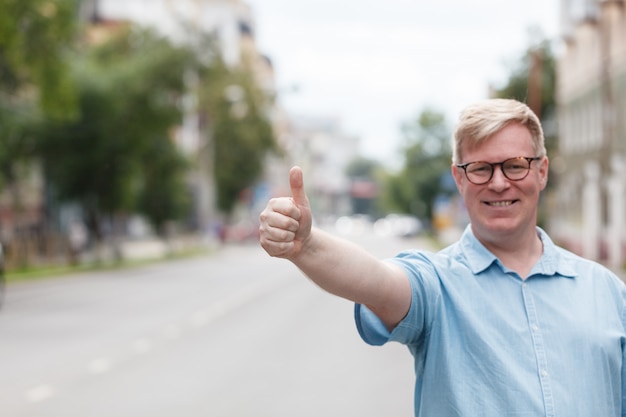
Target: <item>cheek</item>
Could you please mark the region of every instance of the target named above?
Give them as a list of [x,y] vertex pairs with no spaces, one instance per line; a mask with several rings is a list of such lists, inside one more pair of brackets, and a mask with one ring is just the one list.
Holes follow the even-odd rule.
[[471,187],[471,185],[465,184],[460,192],[462,197],[465,202],[466,205],[469,205],[478,200],[477,194],[476,190]]
[[520,189],[521,192],[527,197],[527,201],[533,203],[531,204],[536,204],[544,187],[540,183],[536,183]]
[[[532,184],[531,184],[527,187],[530,192],[534,192],[539,193],[545,189],[547,184],[547,176],[542,175],[538,175]],[[535,190],[531,190],[531,188],[533,189]]]

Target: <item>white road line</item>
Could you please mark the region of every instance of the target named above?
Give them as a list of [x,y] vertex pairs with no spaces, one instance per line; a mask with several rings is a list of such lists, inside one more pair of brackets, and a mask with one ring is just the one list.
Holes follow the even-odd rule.
[[279,283],[269,286],[260,284],[244,288],[228,298],[218,301],[207,308],[197,311],[190,316],[189,321],[192,326],[199,328],[205,326],[219,318],[235,310],[249,302],[266,294],[285,284]]
[[88,369],[90,373],[95,374],[102,374],[111,370],[112,364],[110,359],[106,357],[102,357],[94,360],[88,364]]
[[34,403],[38,403],[50,398],[54,395],[54,391],[52,387],[44,384],[31,389],[26,392],[26,398],[28,402]]
[[181,331],[180,327],[179,327],[175,325],[170,325],[165,328],[164,328],[162,332],[164,337],[168,339],[176,339],[180,338],[182,332]]
[[137,354],[144,354],[148,352],[152,349],[152,344],[149,339],[142,338],[134,341],[131,346],[133,351]]
[[194,327],[202,327],[209,323],[211,320],[207,311],[205,310],[200,310],[198,311],[193,313],[190,318],[190,324]]

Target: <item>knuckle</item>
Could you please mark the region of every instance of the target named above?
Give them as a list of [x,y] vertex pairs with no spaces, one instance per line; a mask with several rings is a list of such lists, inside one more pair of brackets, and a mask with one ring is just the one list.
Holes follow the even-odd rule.
[[281,242],[291,242],[294,240],[295,236],[294,232],[293,232],[289,230],[283,230],[285,229],[281,230],[277,237],[278,237]]

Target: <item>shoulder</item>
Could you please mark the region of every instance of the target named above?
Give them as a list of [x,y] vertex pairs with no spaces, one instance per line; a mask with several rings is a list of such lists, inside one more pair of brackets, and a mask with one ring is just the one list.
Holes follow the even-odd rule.
[[617,282],[620,286],[625,284],[624,283],[615,272],[599,262],[586,258],[559,246],[554,246],[554,250],[558,256],[559,263],[563,268],[568,267],[575,276],[581,277],[586,276],[590,278],[597,279],[601,278]]
[[456,243],[444,249],[439,251],[432,251],[419,249],[407,250],[399,253],[394,257],[386,260],[403,268],[411,281],[417,281],[419,286],[426,287],[432,290],[440,287],[443,281],[450,280],[457,276],[465,275],[470,269],[464,259],[463,253],[458,250]]
[[605,301],[612,300],[618,308],[626,309],[626,285],[622,279],[613,271],[601,263],[583,257],[559,246],[554,246],[553,250],[556,255],[556,268],[555,272],[563,276],[572,277],[578,288],[593,296]]
[[541,260],[545,265],[554,268],[554,272],[562,275],[574,277],[603,278],[617,282],[622,285],[624,284],[614,271],[612,271],[601,263],[595,261],[581,256],[555,244],[545,231],[538,227],[537,229],[544,246],[544,255]]

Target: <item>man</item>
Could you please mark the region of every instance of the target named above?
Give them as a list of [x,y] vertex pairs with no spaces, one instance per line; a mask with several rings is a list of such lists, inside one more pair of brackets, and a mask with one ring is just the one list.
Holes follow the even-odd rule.
[[536,223],[538,199],[547,182],[549,163],[539,120],[526,105],[514,100],[494,99],[474,104],[462,112],[454,136],[452,174],[469,213],[470,223],[459,241],[437,253],[413,250],[404,252],[389,260],[380,261],[358,247],[312,227],[311,210],[303,186],[303,172],[297,167],[290,171],[291,198],[272,199],[261,214],[260,242],[269,255],[289,259],[324,290],[356,302],[356,325],[364,341],[377,346],[393,340],[407,345],[415,359],[415,415],[423,417],[465,416],[496,417],[514,416],[607,417],[626,416],[624,356],[626,339],[626,290],[624,284],[606,268],[557,247]]

